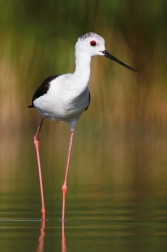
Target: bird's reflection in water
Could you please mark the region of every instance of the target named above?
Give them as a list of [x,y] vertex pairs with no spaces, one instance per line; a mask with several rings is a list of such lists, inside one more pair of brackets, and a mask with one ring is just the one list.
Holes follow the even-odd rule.
[[40,233],[38,241],[38,245],[36,251],[37,252],[43,252],[44,250],[44,244],[45,232],[45,228],[46,222],[45,224],[46,220],[44,219],[42,219],[41,224]]
[[66,244],[65,231],[65,221],[62,220],[62,252],[66,252],[67,251],[66,248]]
[[[36,251],[37,252],[44,252],[44,244],[45,232],[46,220],[44,219],[42,219],[41,224],[40,233],[38,241],[38,245]],[[65,221],[62,221],[62,252],[67,252],[66,245],[65,230]]]

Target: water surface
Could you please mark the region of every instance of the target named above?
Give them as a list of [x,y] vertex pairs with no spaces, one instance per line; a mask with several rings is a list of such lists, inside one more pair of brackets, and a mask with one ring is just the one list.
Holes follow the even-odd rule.
[[[66,213],[66,218],[64,230],[64,238],[62,243],[62,222],[60,221],[61,215],[61,199],[60,195],[51,195],[47,197],[46,204],[46,208],[48,209],[46,221],[41,221],[40,216],[40,207],[37,206],[36,199],[31,200],[31,207],[28,208],[25,199],[28,200],[28,195],[19,194],[13,198],[13,194],[1,198],[0,240],[1,251],[7,252],[22,251],[64,251],[129,251],[166,251],[167,241],[167,197],[161,192],[155,192],[150,191],[137,198],[128,187],[120,188],[115,188],[112,193],[108,188],[95,186],[95,193],[86,186],[80,187],[80,195],[75,199],[73,195],[68,195]],[[5,202],[9,202],[8,207]]]

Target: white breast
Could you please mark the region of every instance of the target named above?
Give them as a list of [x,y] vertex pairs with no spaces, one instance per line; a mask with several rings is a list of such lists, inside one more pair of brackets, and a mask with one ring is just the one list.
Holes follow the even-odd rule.
[[87,83],[80,83],[79,79],[77,83],[77,81],[74,75],[75,74],[65,74],[67,75],[62,75],[58,77],[50,83],[50,87],[47,93],[42,96],[38,98],[34,101],[34,105],[37,109],[40,114],[44,117],[50,118],[54,120],[55,121],[66,121],[68,122],[75,118],[78,119],[85,109],[89,104],[89,91],[87,87],[88,83],[87,79],[86,81]]

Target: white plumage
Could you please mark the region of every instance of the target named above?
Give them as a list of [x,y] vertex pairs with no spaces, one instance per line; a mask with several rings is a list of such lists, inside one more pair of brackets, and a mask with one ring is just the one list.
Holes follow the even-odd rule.
[[[89,91],[87,87],[89,82],[90,74],[90,67],[91,57],[95,55],[104,55],[103,51],[105,50],[105,43],[104,39],[100,36],[94,33],[88,33],[88,34],[81,36],[78,40],[75,47],[76,65],[76,71],[72,74],[66,74],[58,76],[49,83],[49,87],[46,93],[39,97],[33,100],[33,105],[43,117],[49,118],[55,121],[65,121],[70,123],[70,129],[74,131],[76,123],[78,119],[84,111],[89,105]],[[96,46],[90,44],[91,41],[96,41]]]
[[[50,82],[50,86],[46,94],[45,94],[34,100],[33,104],[34,106],[43,117],[46,117],[51,119],[55,121],[65,121],[70,123],[70,126],[72,122],[73,127],[71,127],[71,130],[74,130],[75,125],[73,125],[73,120],[77,122],[78,119],[83,112],[89,104],[89,91],[86,87],[89,83],[81,83],[85,85],[85,89],[81,88],[80,84],[81,84],[79,81],[77,82],[77,78],[76,78],[75,74],[64,74],[66,75],[61,75],[57,77],[57,78]],[[75,83],[78,85],[72,85]]]

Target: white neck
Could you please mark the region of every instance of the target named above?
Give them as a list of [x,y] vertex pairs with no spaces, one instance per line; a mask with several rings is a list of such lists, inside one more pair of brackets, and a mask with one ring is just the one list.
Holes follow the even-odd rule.
[[76,69],[74,73],[74,75],[78,76],[86,82],[88,83],[90,76],[90,70],[91,56],[88,55],[83,52],[80,52],[76,51],[76,61],[75,59],[76,65]]

